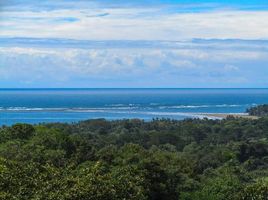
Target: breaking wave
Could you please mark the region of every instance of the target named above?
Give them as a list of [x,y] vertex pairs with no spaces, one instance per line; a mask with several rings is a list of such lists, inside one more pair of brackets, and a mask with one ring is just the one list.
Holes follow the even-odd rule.
[[[244,107],[248,107],[256,105],[256,104],[229,104],[207,105],[164,105],[160,106],[160,105],[154,103],[154,104],[145,105],[131,104],[114,104],[106,105],[103,107],[93,107],[85,108],[87,107],[59,108],[44,108],[38,107],[34,108],[28,107],[0,107],[0,112],[8,111],[12,112],[24,112],[22,111],[29,112],[43,112],[41,111],[48,112],[98,112],[119,111],[128,111],[126,112],[135,111],[153,110],[155,111],[159,110],[164,111],[162,110],[177,109],[187,109],[212,108],[227,108]],[[165,112],[159,112],[162,114]]]

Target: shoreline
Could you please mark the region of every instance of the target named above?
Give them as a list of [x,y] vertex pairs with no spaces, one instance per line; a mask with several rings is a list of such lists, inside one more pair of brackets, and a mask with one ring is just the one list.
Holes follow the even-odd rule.
[[236,118],[253,119],[259,119],[259,117],[257,116],[248,115],[247,113],[194,113],[198,116],[203,118],[216,119],[225,119],[230,116]]

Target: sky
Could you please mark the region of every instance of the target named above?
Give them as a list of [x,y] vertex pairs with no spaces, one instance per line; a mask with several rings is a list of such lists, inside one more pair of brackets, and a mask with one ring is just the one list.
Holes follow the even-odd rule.
[[247,88],[268,87],[268,4],[267,0],[148,0],[45,0],[41,1],[33,0],[0,0],[0,88],[106,88],[122,87],[139,88]]

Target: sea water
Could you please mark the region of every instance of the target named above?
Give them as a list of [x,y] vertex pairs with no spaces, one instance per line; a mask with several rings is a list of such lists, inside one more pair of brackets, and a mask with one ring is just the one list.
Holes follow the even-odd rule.
[[168,118],[181,120],[186,118],[205,117],[201,114],[208,113],[245,113],[247,108],[261,104],[268,103],[268,89],[0,89],[0,125],[9,125],[20,122],[33,124],[45,122],[75,122],[88,119],[104,118],[108,120],[124,119],[129,118],[138,118],[146,120],[150,120],[154,118]]

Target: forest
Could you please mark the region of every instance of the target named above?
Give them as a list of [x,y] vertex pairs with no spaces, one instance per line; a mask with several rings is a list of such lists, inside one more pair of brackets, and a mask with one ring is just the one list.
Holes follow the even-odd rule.
[[32,125],[26,124],[16,124],[12,126],[3,126],[0,130],[0,199],[7,200],[121,200],[243,200],[259,200],[268,199],[268,117],[263,117],[255,120],[229,117],[223,120],[195,119],[188,119],[180,121],[165,119],[157,119],[147,122],[138,119],[107,121],[103,119],[90,120],[71,124],[57,123]]
[[253,107],[252,107],[248,109],[247,108],[247,113],[249,113],[249,115],[256,116],[261,116],[259,117],[268,116],[268,105],[266,104],[262,105],[260,105]]

